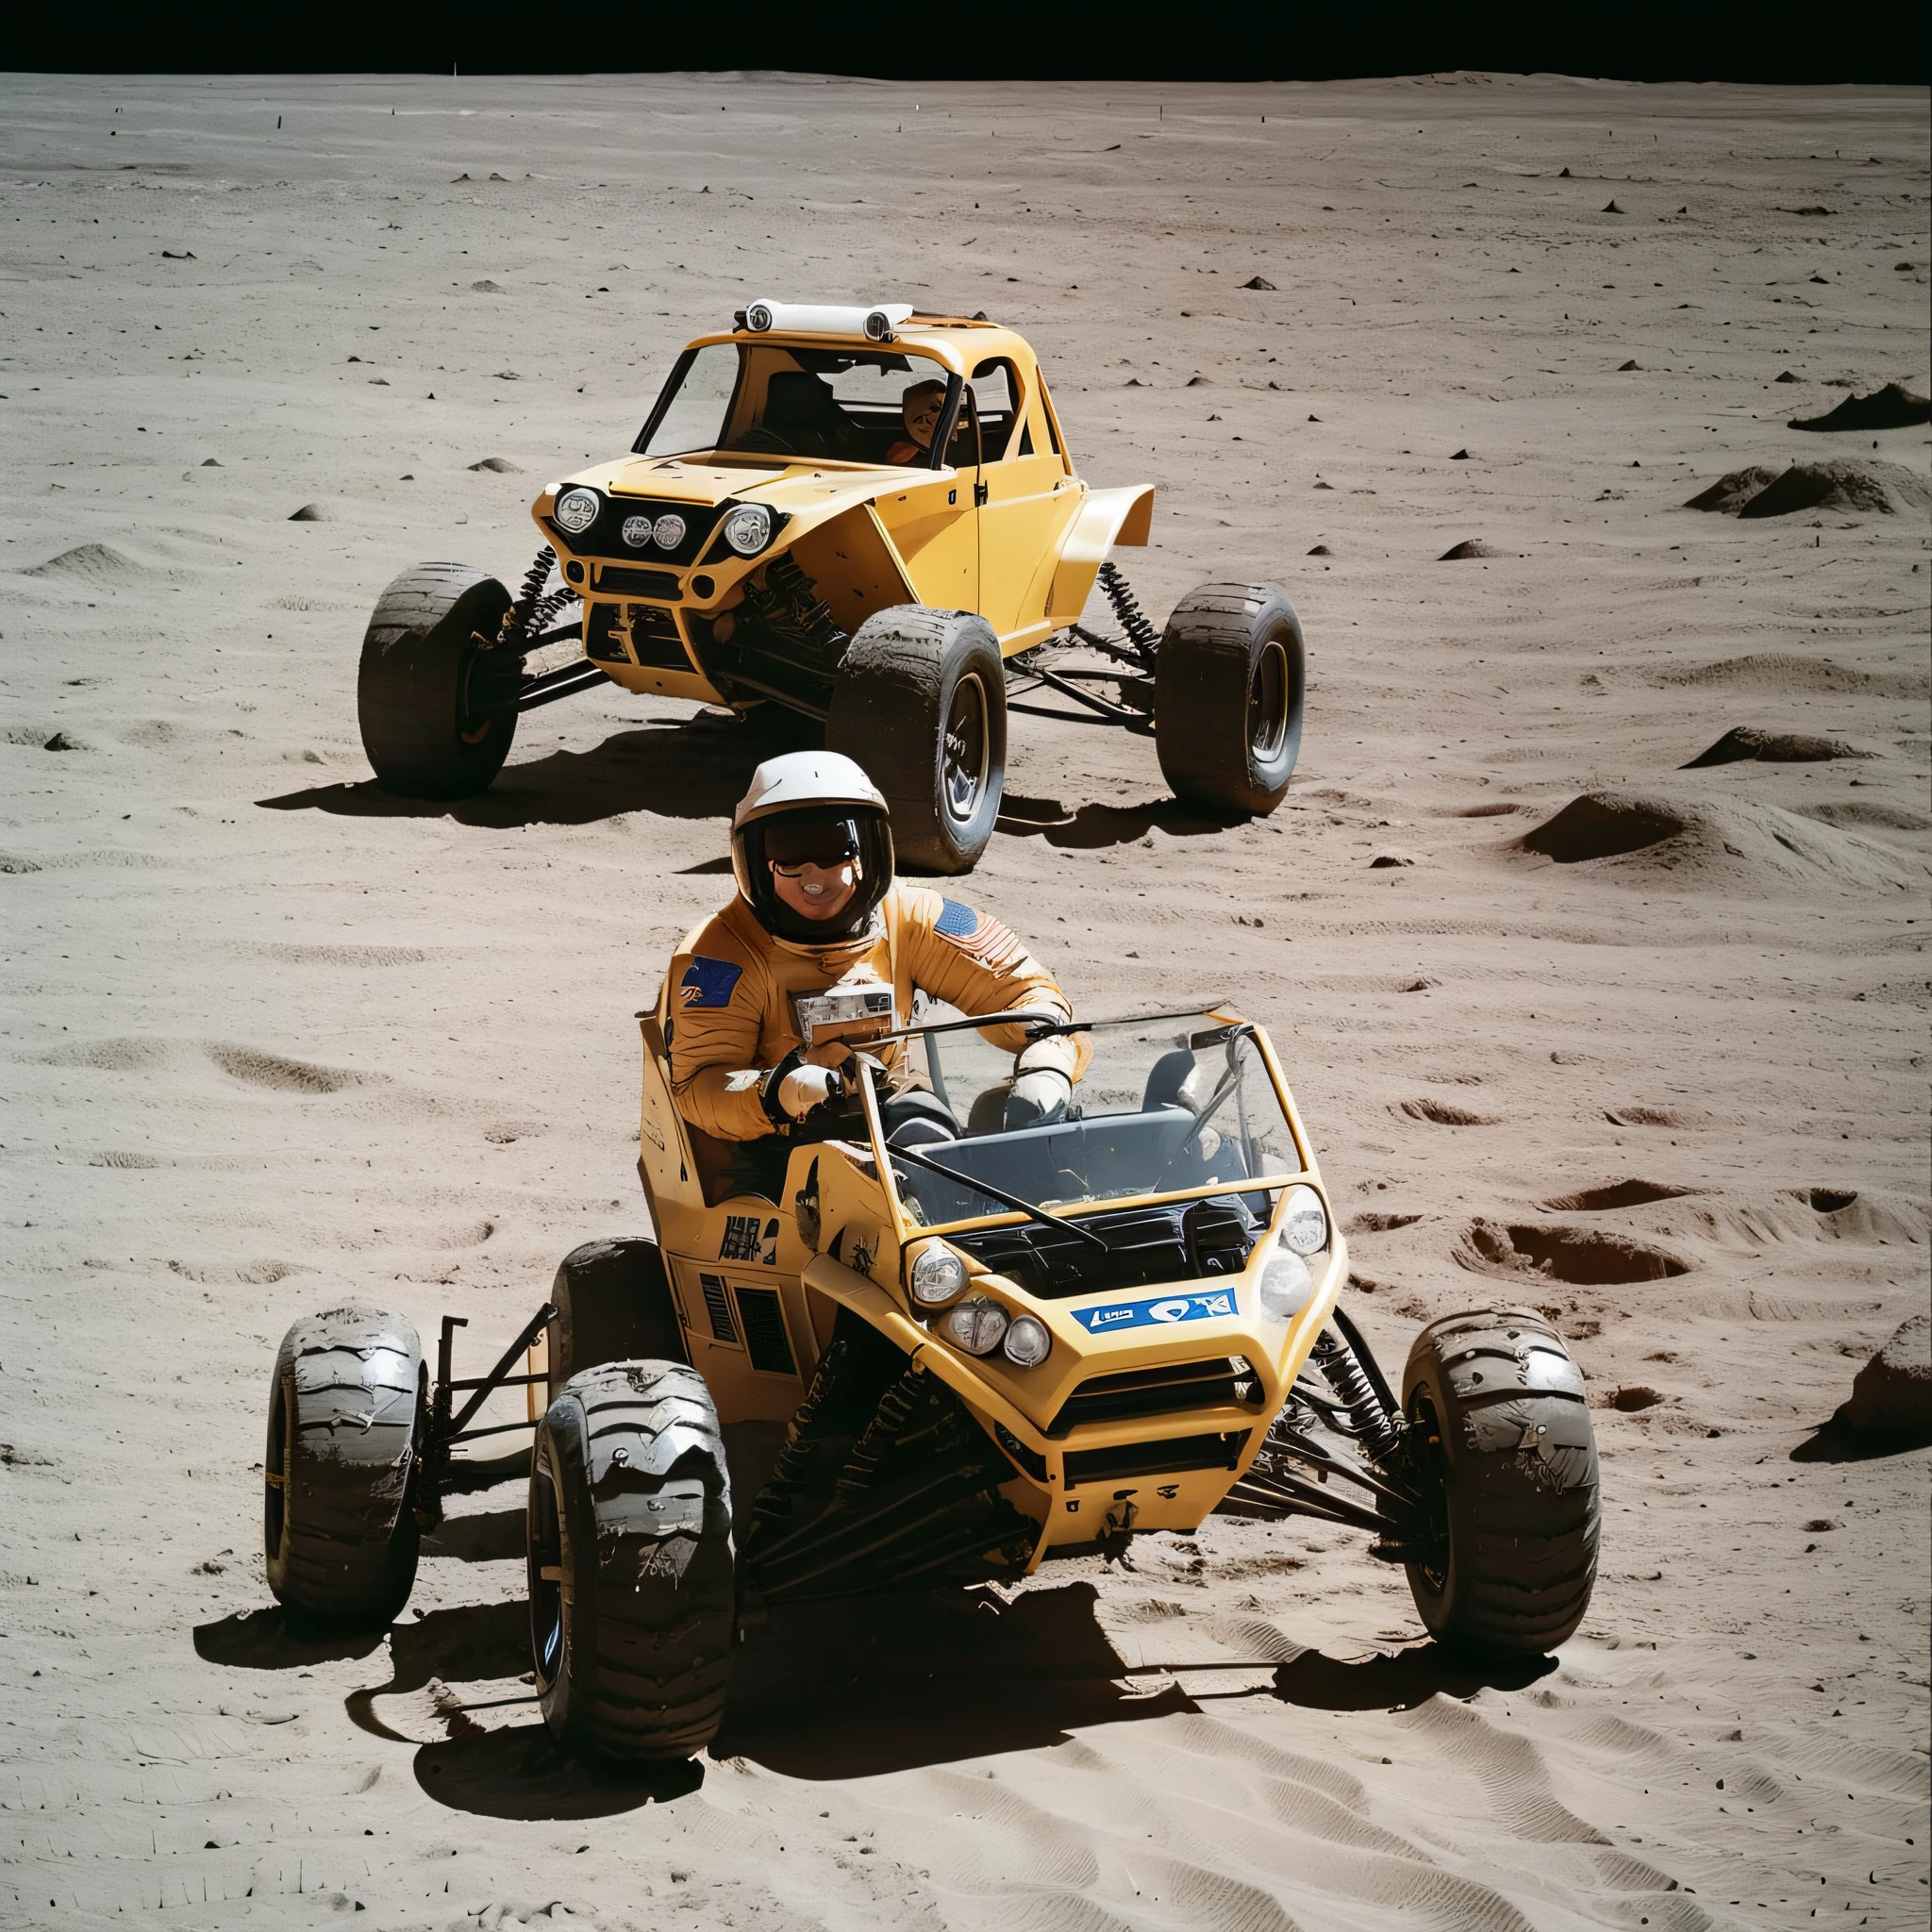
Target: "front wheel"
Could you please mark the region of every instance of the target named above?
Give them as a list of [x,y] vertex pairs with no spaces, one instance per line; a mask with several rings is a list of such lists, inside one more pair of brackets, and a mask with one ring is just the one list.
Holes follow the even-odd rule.
[[1272,811],[1285,795],[1297,757],[1303,727],[1306,656],[1302,626],[1283,590],[1274,584],[1202,585],[1181,600],[1169,619],[1156,657],[1156,741],[1162,773],[1177,798],[1223,810],[1259,816]]
[[499,581],[462,564],[431,562],[415,565],[390,583],[375,606],[365,637],[358,672],[358,713],[365,752],[381,786],[404,796],[441,799],[470,796],[488,788],[505,762],[515,732],[521,663],[515,654],[491,650],[512,601]]
[[573,1376],[540,1424],[533,1452],[526,1532],[530,1621],[536,1681],[545,1724],[559,1741],[615,1759],[640,1762],[685,1759],[707,1747],[722,1722],[736,1627],[735,1560],[728,1471],[717,1415],[702,1376],[680,1362],[646,1360],[608,1364]]
[[408,1598],[417,1567],[420,1527],[408,1499],[420,1443],[423,1388],[421,1344],[412,1324],[400,1315],[349,1306],[295,1322],[281,1342],[272,1382],[265,1457],[264,1548],[267,1581],[275,1597],[292,1611],[352,1625],[381,1627],[391,1623]]
[[1007,725],[1004,665],[997,639],[983,617],[904,605],[878,611],[859,625],[841,662],[825,728],[825,748],[853,757],[882,792],[890,806],[895,852],[901,858],[943,875],[970,871],[991,840],[1004,789]]
[[1596,1570],[1600,1523],[1599,1468],[1582,1376],[1555,1329],[1541,1316],[1518,1308],[1457,1314],[1430,1324],[1414,1341],[1403,1378],[1409,1452],[1429,1517],[1433,1549],[1407,1566],[1412,1593],[1426,1628],[1442,1643],[1476,1650],[1539,1654],[1564,1641],[1578,1626],[1588,1607]]

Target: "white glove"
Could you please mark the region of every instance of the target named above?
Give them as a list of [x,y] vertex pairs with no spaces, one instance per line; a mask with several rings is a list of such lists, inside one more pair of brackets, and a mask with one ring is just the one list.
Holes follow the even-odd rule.
[[1010,1130],[1046,1124],[1063,1118],[1071,1097],[1072,1086],[1069,1077],[1058,1069],[1044,1068],[1020,1073],[1005,1101],[1004,1126]]
[[788,1074],[780,1081],[777,1096],[780,1107],[792,1120],[801,1120],[820,1105],[843,1093],[842,1083],[834,1070],[806,1062]]

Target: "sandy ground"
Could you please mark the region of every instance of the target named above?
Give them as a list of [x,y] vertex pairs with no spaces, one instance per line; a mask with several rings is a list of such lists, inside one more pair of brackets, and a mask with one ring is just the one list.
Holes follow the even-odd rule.
[[[1832,453],[1927,469],[1927,431],[1807,438],[1782,425],[1890,379],[1927,388],[1927,102],[1923,95],[1458,79],[1266,90],[950,89],[791,81],[0,82],[0,586],[4,909],[0,1923],[366,1924],[1025,1928],[1924,1926],[1927,1909],[1927,1456],[1856,1459],[1816,1436],[1868,1352],[1927,1300],[1928,525],[1924,512],[1738,521],[1676,507],[1728,469]],[[625,1782],[557,1758],[525,1701],[519,1491],[472,1496],[426,1553],[413,1607],[384,1640],[304,1647],[284,1632],[260,1575],[258,1466],[271,1353],[291,1318],[346,1295],[469,1323],[458,1363],[480,1370],[580,1239],[636,1229],[634,1025],[675,935],[719,899],[724,816],[752,762],[741,733],[675,707],[583,699],[532,715],[494,791],[452,812],[391,800],[364,782],[353,683],[365,612],[391,574],[425,556],[521,572],[544,476],[626,443],[675,348],[762,292],[986,308],[1036,342],[1085,474],[1159,485],[1153,549],[1125,561],[1156,615],[1204,578],[1279,578],[1307,621],[1314,669],[1303,764],[1274,818],[1228,830],[1177,810],[1144,740],[1025,722],[1006,820],[969,894],[1035,938],[1089,1012],[1234,994],[1285,1042],[1332,1189],[1355,1208],[1356,1311],[1397,1365],[1419,1320],[1497,1295],[1556,1309],[1598,1393],[1607,1511],[1603,1574],[1586,1627],[1548,1669],[1465,1679],[1420,1642],[1405,1588],[1341,1533],[1230,1522],[1042,1575],[1018,1596],[863,1603],[772,1623],[750,1647],[716,1755],[679,1775]],[[1648,853],[1561,866],[1510,844],[1578,793],[1609,788],[1673,801],[1690,830]],[[1840,737],[1859,758],[1677,769],[1737,725]],[[1576,1241],[1546,1272],[1509,1260],[1552,1224],[1663,1249],[1686,1273],[1605,1284],[1615,1239]],[[1634,1178],[1659,1197],[1622,1208],[1574,1197]]]

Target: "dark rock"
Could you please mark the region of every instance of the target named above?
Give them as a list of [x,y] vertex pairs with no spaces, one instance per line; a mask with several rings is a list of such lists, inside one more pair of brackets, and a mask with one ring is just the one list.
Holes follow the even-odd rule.
[[308,523],[319,522],[330,520],[330,514],[321,504],[309,503],[300,508],[290,516],[288,520]]
[[1868,396],[1848,396],[1829,412],[1810,419],[1794,419],[1788,424],[1789,428],[1811,431],[1863,431],[1918,425],[1932,421],[1932,400],[1906,390],[1898,383],[1890,383]]
[[64,731],[58,731],[44,741],[42,748],[47,751],[59,752],[80,751],[86,748],[81,742]]
[[1932,1316],[1922,1314],[1909,1318],[1857,1374],[1843,1416],[1848,1426],[1861,1434],[1932,1438]]
[[1680,768],[1687,770],[1749,760],[1771,762],[1817,762],[1847,758],[1861,758],[1871,756],[1840,741],[1824,737],[1791,733],[1773,733],[1747,726],[1729,729],[1706,751]]
[[1378,856],[1372,860],[1370,869],[1388,869],[1413,867],[1414,860],[1410,858],[1388,854]]
[[472,472],[489,472],[502,474],[522,474],[521,466],[507,458],[491,456],[481,459],[468,466]]
[[1901,465],[1865,460],[1834,459],[1822,462],[1796,464],[1740,507],[1740,517],[1767,519],[1819,508],[1895,515],[1901,508],[1932,508],[1932,482]]
[[1445,561],[1497,558],[1505,554],[1480,540],[1466,540],[1446,550],[1438,560]]
[[1634,358],[1627,360],[1619,366],[1619,373],[1641,371],[1641,366]]
[[1471,460],[1470,453],[1465,446],[1453,453],[1449,460]]
[[1261,276],[1257,275],[1242,285],[1245,289],[1265,291],[1275,291],[1275,285]]
[[1608,214],[1621,214],[1624,212],[1613,199],[1606,205],[1602,212]]
[[1319,542],[1306,554],[1312,557],[1318,556],[1324,557],[1332,554],[1329,546]]
[[1717,482],[1687,501],[1684,507],[1705,511],[1734,512],[1775,481],[1778,473],[1764,465],[1755,465],[1727,474]]
[[1788,371],[1784,371],[1774,380],[1780,384],[1795,384],[1802,379]]
[[1660,1391],[1642,1384],[1618,1388],[1609,1397],[1609,1406],[1620,1411],[1627,1413],[1640,1412],[1657,1405],[1666,1399]]

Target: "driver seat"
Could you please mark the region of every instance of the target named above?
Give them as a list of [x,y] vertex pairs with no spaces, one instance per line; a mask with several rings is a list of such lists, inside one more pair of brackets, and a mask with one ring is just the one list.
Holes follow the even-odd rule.
[[855,431],[825,384],[810,372],[776,372],[769,378],[762,427],[784,439],[800,456],[845,456],[852,446]]

